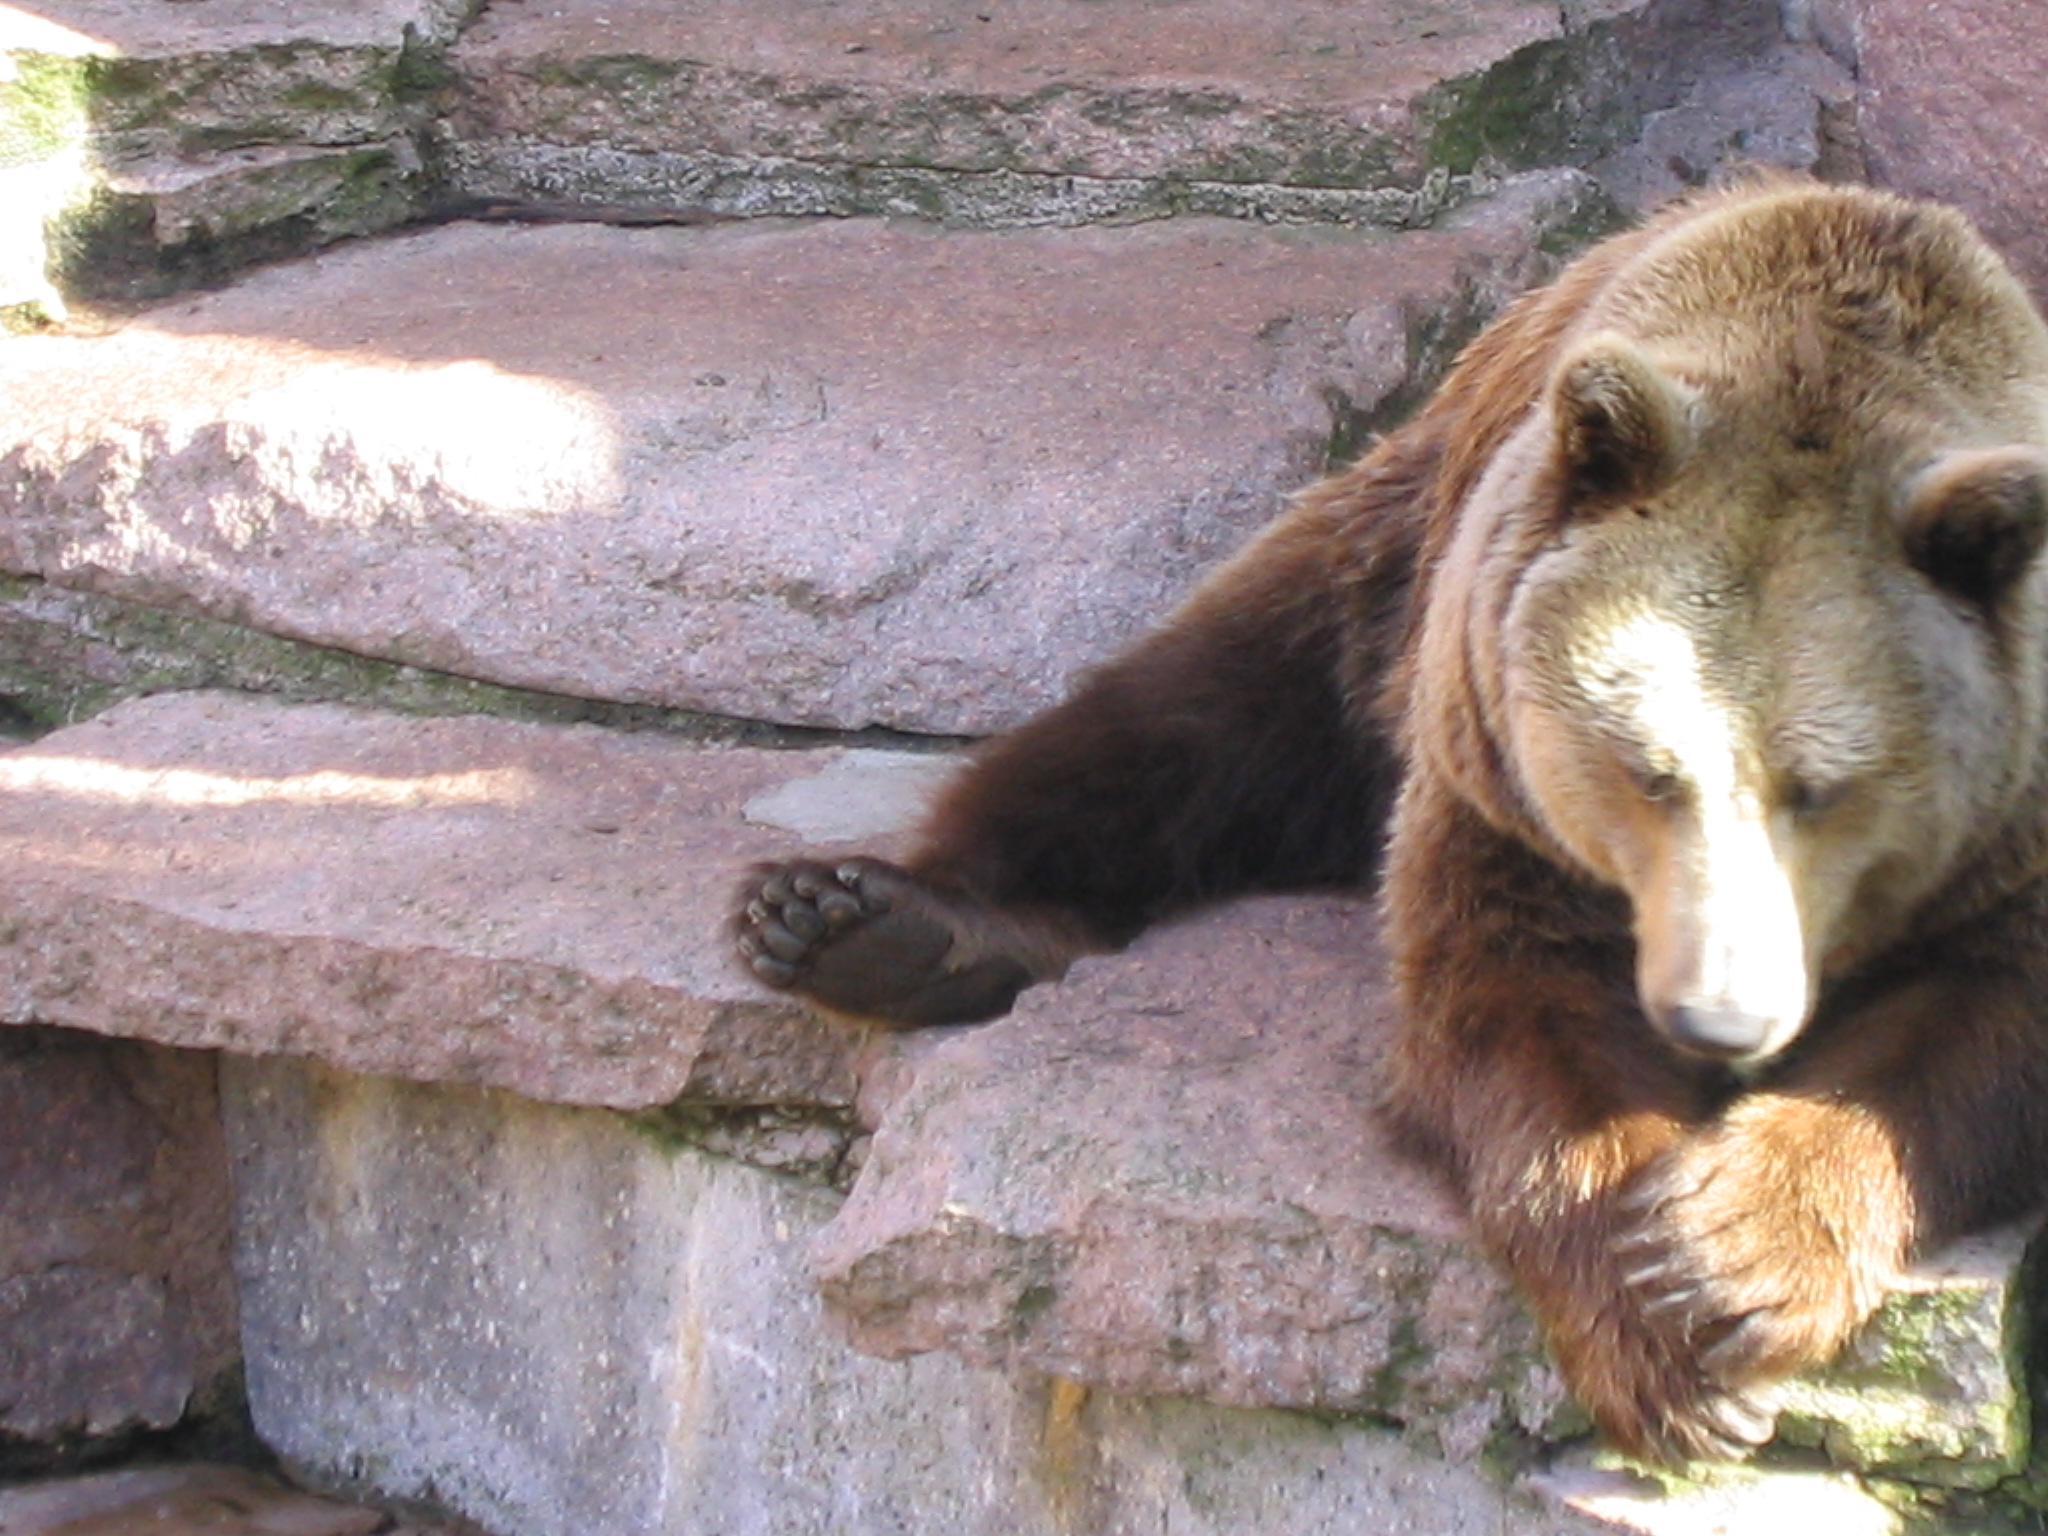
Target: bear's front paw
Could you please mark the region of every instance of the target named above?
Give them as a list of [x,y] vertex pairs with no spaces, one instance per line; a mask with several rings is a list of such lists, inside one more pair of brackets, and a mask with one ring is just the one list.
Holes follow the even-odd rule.
[[742,962],[756,979],[774,987],[796,991],[835,1011],[902,1025],[974,1022],[1003,1012],[1034,976],[1024,960],[988,943],[969,902],[934,891],[911,873],[879,859],[857,857],[831,863],[807,859],[757,867],[749,876],[733,921],[733,939]]
[[1674,1148],[1643,1170],[1622,1200],[1624,1221],[1615,1238],[1615,1263],[1637,1330],[1662,1338],[1672,1360],[1690,1376],[1655,1415],[1667,1425],[1654,1438],[1676,1448],[1731,1438],[1752,1445],[1769,1438],[1774,1382],[1830,1360],[1882,1298],[1896,1263],[1898,1237],[1854,1180],[1834,1180],[1829,1149],[1785,1141],[1756,1124],[1729,1124]]

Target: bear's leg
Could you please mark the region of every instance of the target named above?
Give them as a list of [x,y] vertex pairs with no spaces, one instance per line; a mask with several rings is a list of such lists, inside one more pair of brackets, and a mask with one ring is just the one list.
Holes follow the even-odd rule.
[[1584,889],[1426,786],[1404,797],[1387,873],[1388,930],[1408,1019],[1393,1061],[1392,1103],[1462,1177],[1476,1226],[1528,1295],[1569,1384],[1613,1441],[1636,1454],[1676,1459],[1736,1455],[1770,1434],[1772,1383],[1828,1361],[1870,1315],[1916,1252],[2048,1201],[2048,1043],[2037,1000],[2048,991],[2048,903],[2031,896],[1949,938],[1915,965],[1847,985],[1825,1005],[1794,1054],[1773,1074],[1741,1092],[1682,1061],[1641,1017],[1634,998],[1625,909],[1601,911],[1622,898]]
[[901,1025],[974,1021],[1005,1011],[1023,986],[1060,975],[1078,954],[1122,946],[1152,921],[1198,902],[1252,890],[1359,884],[1371,877],[1397,768],[1368,683],[1398,655],[1419,524],[1404,504],[1376,507],[1373,481],[1361,480],[1347,494],[1300,506],[1204,584],[1161,630],[1088,677],[1071,699],[985,747],[939,799],[908,862],[798,860],[753,871],[733,926],[741,957],[757,977],[838,1010]]
[[1673,1288],[1637,1285],[1634,1273],[1657,1259],[1626,1246],[1641,1224],[1634,1202],[1640,1178],[1712,1120],[1719,1105],[1713,1079],[1678,1058],[1641,1017],[1635,998],[1626,899],[1574,882],[1527,848],[1495,831],[1443,791],[1412,784],[1401,802],[1386,875],[1388,934],[1404,1008],[1404,1029],[1390,1061],[1389,1106],[1460,1178],[1477,1231],[1527,1296],[1567,1383],[1612,1442],[1633,1453],[1663,1459],[1736,1457],[1769,1436],[1773,1419],[1748,1378],[1719,1375],[1704,1366],[1700,1340]]
[[2048,1054],[2038,1008],[2044,981],[2032,950],[2039,923],[2010,912],[1966,934],[1961,932],[1914,968],[1850,985],[1810,1026],[1806,1045],[1780,1075],[1736,1100],[1709,1130],[1668,1152],[1637,1186],[1623,1246],[1640,1259],[1630,1276],[1638,1288],[1685,1317],[1702,1346],[1702,1367],[1713,1378],[1731,1384],[1797,1372],[1829,1359],[1879,1304],[1906,1262],[1931,1246],[2040,1207],[2048,1190]]

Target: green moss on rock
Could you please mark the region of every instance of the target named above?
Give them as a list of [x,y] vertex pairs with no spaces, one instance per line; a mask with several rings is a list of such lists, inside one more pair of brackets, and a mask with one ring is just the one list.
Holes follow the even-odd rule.
[[1430,166],[1463,175],[1488,166],[1510,171],[1550,164],[1583,164],[1624,142],[1640,128],[1640,107],[1634,100],[1626,61],[1606,33],[1534,43],[1486,72],[1445,82],[1426,95],[1417,113],[1425,126],[1426,159]]
[[0,77],[0,169],[47,160],[82,142],[88,131],[93,76],[100,61],[29,53],[12,55],[13,79]]

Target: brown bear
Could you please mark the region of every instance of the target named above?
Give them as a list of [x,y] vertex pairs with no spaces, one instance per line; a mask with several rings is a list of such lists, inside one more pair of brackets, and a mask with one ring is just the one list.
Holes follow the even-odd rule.
[[987,746],[938,802],[908,863],[798,861],[754,873],[735,927],[753,973],[831,1008],[904,1026],[994,1016],[1024,988],[1190,904],[1257,889],[1364,884],[1377,876],[1404,1023],[1390,1060],[1390,1108],[1460,1181],[1478,1231],[1523,1287],[1571,1386],[1620,1447],[1660,1458],[1738,1455],[1771,1433],[1770,1384],[1835,1353],[1917,1250],[2036,1206],[2048,1191],[2048,560],[2048,334],[2021,287],[1957,213],[1873,192],[1778,181],[1702,196],[1598,247],[1483,333],[1416,419],[1299,501],[1141,644],[1088,677],[1069,701]]

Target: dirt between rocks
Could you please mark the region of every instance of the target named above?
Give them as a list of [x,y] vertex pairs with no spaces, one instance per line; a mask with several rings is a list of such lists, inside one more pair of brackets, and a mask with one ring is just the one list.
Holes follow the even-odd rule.
[[156,1466],[38,1481],[0,1490],[0,1536],[489,1536],[480,1528],[452,1518],[415,1519],[378,1508],[312,1495],[275,1479],[239,1467],[209,1464]]

